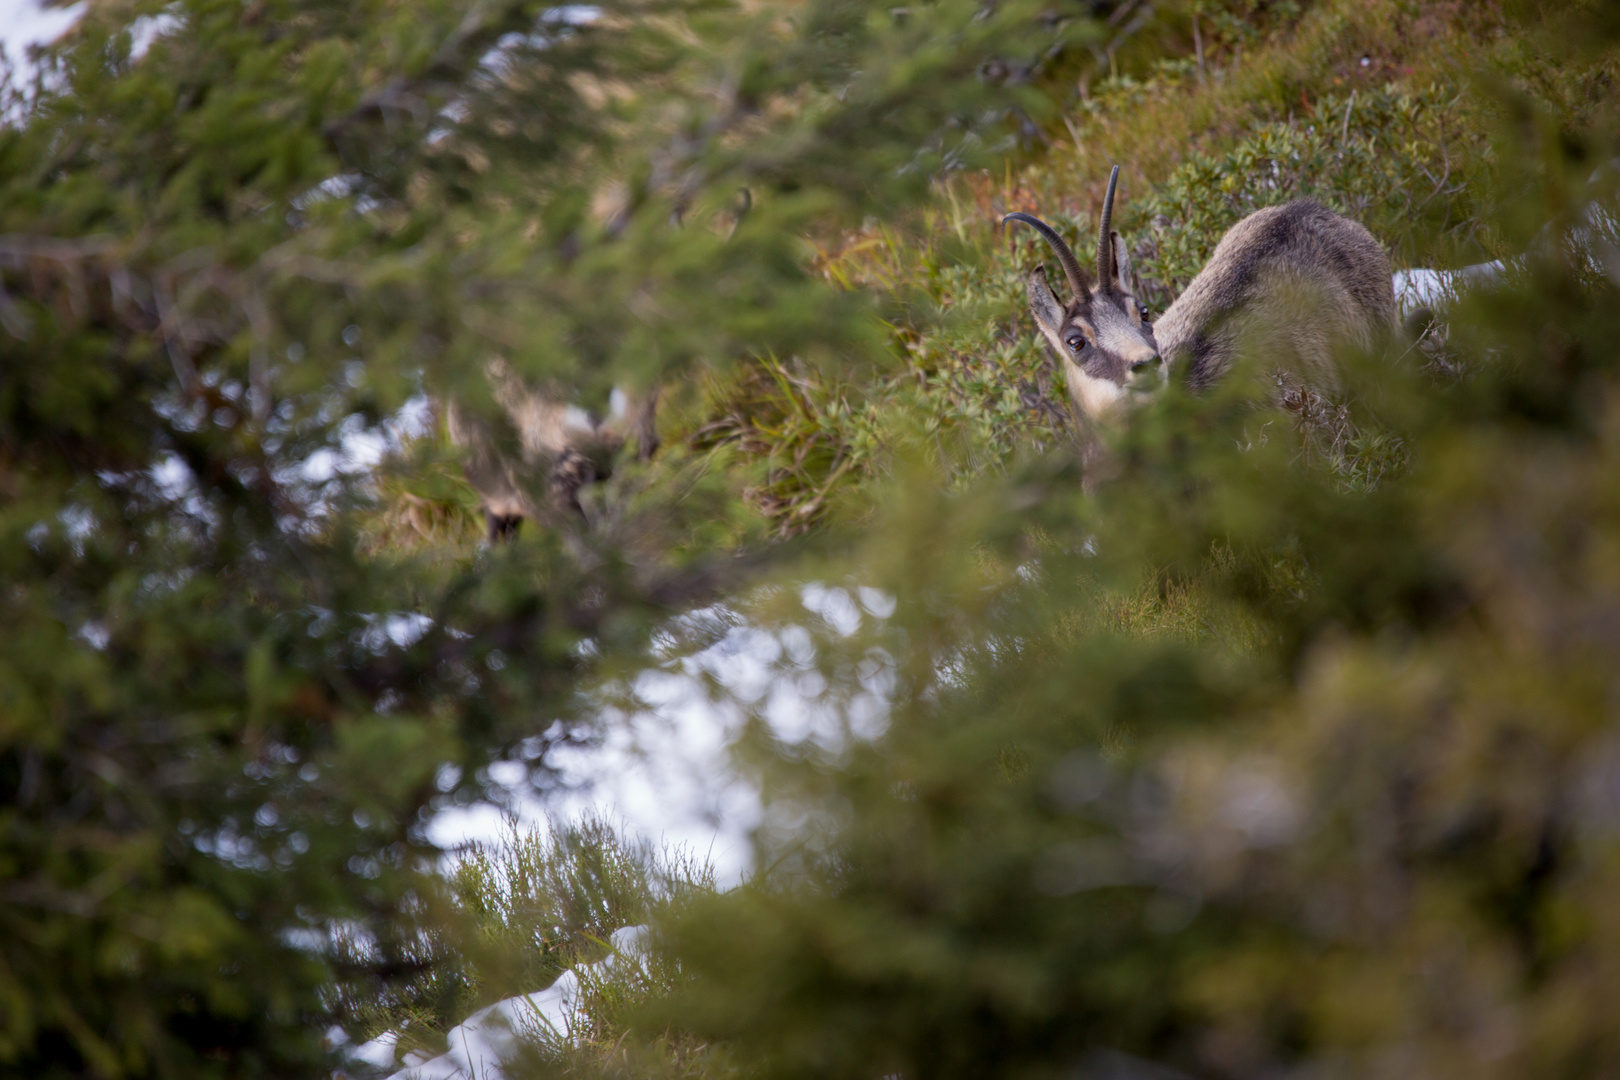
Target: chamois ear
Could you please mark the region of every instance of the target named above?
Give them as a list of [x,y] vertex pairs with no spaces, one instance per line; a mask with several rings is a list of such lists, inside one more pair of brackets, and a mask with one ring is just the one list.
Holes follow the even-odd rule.
[[1041,328],[1049,337],[1057,338],[1065,319],[1064,308],[1049,284],[1044,266],[1037,266],[1030,274],[1027,280],[1027,291],[1032,312]]
[[1127,248],[1118,232],[1110,232],[1110,258],[1113,282],[1116,288],[1133,296],[1137,296],[1141,288]]

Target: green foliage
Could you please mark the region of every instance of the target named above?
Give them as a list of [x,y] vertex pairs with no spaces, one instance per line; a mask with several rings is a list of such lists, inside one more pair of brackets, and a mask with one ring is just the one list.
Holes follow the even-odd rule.
[[[956,477],[969,480],[1069,438],[1062,378],[1029,327],[1023,296],[1027,269],[1050,254],[1037,237],[1002,238],[997,222],[1009,209],[1035,212],[1066,233],[1077,250],[1089,250],[1108,164],[1127,163],[1116,222],[1133,250],[1151,307],[1161,311],[1201,268],[1223,232],[1249,211],[1293,198],[1311,196],[1366,223],[1403,264],[1476,262],[1503,253],[1502,207],[1518,205],[1490,150],[1497,113],[1466,91],[1470,73],[1435,60],[1445,48],[1493,49],[1516,77],[1533,83],[1590,85],[1601,64],[1555,72],[1551,59],[1490,37],[1499,27],[1391,5],[1321,4],[1306,13],[1231,9],[1221,31],[1213,8],[1202,9],[1206,75],[1190,65],[1190,11],[1169,9],[1118,38],[1135,60],[1088,78],[1086,96],[1042,159],[998,181],[987,173],[958,175],[913,222],[872,227],[821,256],[822,272],[841,287],[872,289],[885,298],[899,370],[852,386],[799,370],[791,395],[768,372],[753,373],[717,395],[699,444],[724,442],[769,462],[770,481],[755,488],[755,503],[786,532],[797,531],[835,503],[870,504],[862,489],[883,477],[897,456],[925,447]],[[1349,422],[1343,401],[1302,403],[1295,420],[1352,485],[1364,485],[1398,466],[1401,453],[1390,435]],[[1414,55],[1416,33],[1430,39],[1431,54]]]
[[[1517,162],[1508,180],[1456,194],[1501,235],[1526,237],[1536,207],[1551,236],[1527,255],[1525,272],[1470,297],[1450,313],[1454,368],[1426,369],[1402,352],[1345,361],[1348,398],[1379,424],[1339,450],[1360,472],[1279,435],[1292,422],[1234,382],[1206,398],[1175,397],[1136,415],[1111,446],[1117,472],[1088,496],[1063,460],[1016,459],[989,483],[951,483],[923,456],[874,497],[857,555],[817,572],[821,580],[887,591],[897,607],[845,637],[799,612],[757,611],[765,626],[812,636],[794,663],[818,677],[822,702],[843,703],[871,677],[848,658],[877,658],[890,677],[885,727],[875,736],[834,703],[827,734],[797,742],[776,733],[758,703],[734,701],[755,719],[741,751],[767,796],[754,882],[695,904],[664,929],[691,983],[643,1015],[726,1045],[739,1066],[756,1076],[1188,1074],[1599,1076],[1620,1056],[1605,1002],[1616,993],[1616,671],[1620,386],[1619,281],[1563,241],[1586,220],[1615,213],[1612,125],[1585,126],[1502,90],[1473,114],[1530,118],[1495,145]],[[1395,163],[1319,141],[1309,130],[1270,125],[1245,136],[1224,161],[1257,168],[1207,184],[1196,158],[1156,196],[1211,225],[1292,192],[1366,198],[1367,215],[1409,213]],[[1413,116],[1395,93],[1368,103],[1375,118]],[[1453,214],[1413,228],[1455,229]],[[1613,117],[1612,93],[1591,114]]]
[[[431,1057],[443,1052],[446,1032],[478,1009],[498,999],[547,987],[564,971],[602,960],[615,930],[648,922],[655,911],[673,911],[697,892],[713,890],[712,873],[686,852],[655,852],[600,819],[588,817],[579,823],[533,831],[510,825],[503,840],[454,856],[440,896],[425,908],[417,935],[404,942],[398,956],[414,973],[402,983],[346,986],[333,1004],[354,1036],[363,1040],[391,1030],[397,1034],[396,1055],[415,1050]],[[615,1024],[627,996],[646,997],[645,969],[639,975],[611,974],[590,981],[566,1033],[537,1031],[553,1055],[568,1055],[613,1041],[623,1027]],[[345,943],[348,960],[359,964],[371,943],[351,939]]]
[[[648,1020],[722,1042],[751,1075],[1062,1075],[1169,1066],[1194,1076],[1275,1073],[1591,1076],[1611,1071],[1619,1052],[1605,1002],[1615,994],[1615,664],[1620,343],[1612,316],[1620,284],[1589,282],[1561,255],[1455,313],[1464,379],[1428,377],[1395,355],[1349,372],[1353,395],[1376,403],[1411,455],[1405,474],[1363,491],[1278,439],[1259,445],[1243,435],[1268,417],[1240,392],[1171,401],[1134,423],[1115,448],[1121,473],[1088,498],[1063,469],[1036,462],[953,495],[921,469],[888,489],[850,573],[896,597],[895,613],[844,638],[797,614],[816,644],[803,660],[835,703],[861,686],[850,655],[890,657],[893,687],[881,736],[835,723],[833,736],[786,744],[759,713],[748,752],[767,797],[756,881],[694,905],[665,929],[691,985],[648,1009]],[[1588,154],[1608,155],[1608,136],[1596,136],[1550,179],[1613,205],[1612,179],[1585,188]]]
[[[442,459],[417,486],[383,476],[380,493],[338,466],[414,397],[455,392],[477,400],[492,355],[599,405],[615,381],[647,384],[755,351],[860,362],[881,351],[865,297],[829,289],[810,272],[806,240],[914,202],[944,162],[988,160],[1012,112],[1041,105],[1028,89],[976,74],[993,59],[1037,53],[1051,37],[1020,3],[989,13],[955,0],[906,11],[820,0],[769,6],[629,0],[573,9],[534,3],[186,0],[88,7],[72,36],[45,52],[15,124],[0,130],[0,757],[0,1070],[34,1077],[311,1075],[324,1067],[323,1024],[346,994],[408,994],[437,857],[422,828],[435,810],[479,797],[491,758],[507,756],[544,788],[548,747],[592,736],[578,681],[717,582],[709,566],[736,539],[733,489],[695,466],[583,566],[552,536],[509,552],[474,552]],[[135,56],[137,31],[161,31]]]
[[[182,0],[144,56],[132,56],[131,20],[158,7],[97,7],[44,65],[20,121],[0,139],[0,1068],[26,1076],[298,1076],[325,1070],[324,1025],[400,1030],[424,1049],[470,1009],[601,955],[607,932],[648,917],[658,924],[650,967],[591,985],[571,1037],[536,1044],[534,1072],[781,1076],[1087,1073],[1133,1056],[1206,1076],[1284,1072],[1601,1076],[1614,1071],[1615,734],[1617,290],[1607,246],[1533,245],[1526,272],[1453,311],[1445,366],[1398,354],[1345,358],[1345,395],[1304,428],[1237,379],[1204,399],[1174,395],[1110,437],[1112,476],[1087,491],[1067,450],[1061,386],[1028,329],[1019,283],[1043,249],[994,230],[1002,212],[1024,208],[1087,237],[1109,162],[1128,164],[1119,218],[1168,294],[1247,208],[1306,193],[1364,217],[1401,258],[1470,259],[1569,236],[1592,205],[1613,213],[1613,45],[1596,22],[1572,51],[1554,19],[1412,3],[1135,5],[1043,22],[1022,5],[688,4],[618,0],[575,22],[536,4]],[[736,752],[765,797],[754,881],[717,894],[699,867],[662,867],[600,825],[464,858],[446,881],[423,827],[433,812],[490,794],[494,759],[544,789],[554,745],[592,739],[600,680],[681,659],[712,636],[668,632],[672,613],[715,600],[786,642],[772,674],[812,700],[811,736],[788,737],[762,700],[714,683],[748,721]],[[492,355],[598,405],[615,382],[667,385],[672,450],[597,494],[587,559],[550,533],[492,552],[471,544],[469,494],[432,437],[374,479],[323,470],[420,394],[480,399]],[[728,593],[736,548],[805,532],[800,568]],[[804,580],[892,597],[840,630],[800,604]],[[1037,155],[1038,124],[1071,88],[1083,100]],[[1484,62],[1477,85],[1444,56]]]
[[[1454,260],[1483,230],[1481,199],[1490,190],[1488,177],[1479,174],[1484,139],[1478,131],[1446,137],[1446,118],[1459,112],[1460,94],[1433,84],[1409,94],[1394,86],[1344,94],[1326,94],[1285,122],[1265,124],[1220,156],[1193,155],[1160,183],[1137,212],[1136,221],[1153,226],[1140,270],[1152,302],[1162,310],[1206,264],[1219,238],[1237,221],[1258,208],[1311,197],[1365,225],[1388,246],[1398,263],[1414,263],[1448,243]],[[1474,177],[1453,175],[1451,153],[1474,168]]]

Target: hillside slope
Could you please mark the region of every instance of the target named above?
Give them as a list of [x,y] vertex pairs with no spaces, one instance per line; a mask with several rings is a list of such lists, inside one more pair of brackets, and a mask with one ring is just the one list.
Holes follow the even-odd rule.
[[1611,151],[1617,51],[1561,52],[1540,22],[1469,4],[1334,3],[1167,7],[1109,54],[1061,57],[1037,77],[1062,107],[1053,126],[992,173],[951,176],[920,216],[821,241],[818,266],[830,283],[882,296],[894,355],[887,370],[832,371],[774,356],[677,398],[665,427],[677,448],[638,485],[709,459],[764,533],[836,539],[855,554],[804,571],[899,597],[894,620],[862,616],[847,634],[821,624],[784,589],[731,599],[739,613],[807,645],[781,658],[779,677],[813,685],[835,728],[875,671],[892,680],[884,738],[793,742],[772,729],[764,700],[714,689],[751,721],[739,750],[774,803],[757,840],[765,872],[753,887],[654,910],[689,981],[610,987],[585,1013],[586,1041],[546,1046],[547,1067],[687,1075],[827,1076],[1126,1069],[1111,1057],[1065,1058],[1109,1046],[1213,1076],[1318,1067],[1351,1075],[1602,1075],[1615,1050],[1596,1002],[1618,969],[1603,889],[1612,879],[1612,736],[1604,724],[1613,594],[1613,280],[1558,259],[1459,314],[1456,337],[1471,377],[1430,379],[1402,358],[1352,374],[1383,414],[1313,457],[1294,438],[1254,439],[1252,407],[1182,400],[1121,440],[1128,478],[1091,501],[1071,482],[1062,388],[1027,323],[1022,278],[1045,248],[996,228],[1006,210],[1031,211],[1086,239],[1111,162],[1126,170],[1116,219],[1163,303],[1187,283],[1226,226],[1255,208],[1307,194],[1365,222],[1403,265],[1452,266],[1524,251],[1536,231],[1613,187],[1580,184]]

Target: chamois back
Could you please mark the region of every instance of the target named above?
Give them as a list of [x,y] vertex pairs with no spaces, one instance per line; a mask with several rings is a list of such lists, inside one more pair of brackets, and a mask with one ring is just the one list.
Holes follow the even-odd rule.
[[1333,351],[1343,343],[1368,348],[1397,326],[1391,261],[1380,245],[1362,225],[1339,215],[1310,199],[1255,211],[1234,225],[1219,242],[1209,262],[1152,328],[1159,348],[1174,373],[1179,371],[1192,389],[1203,389],[1223,377],[1247,342],[1265,351],[1265,360],[1296,369],[1299,375],[1318,387],[1334,385]]

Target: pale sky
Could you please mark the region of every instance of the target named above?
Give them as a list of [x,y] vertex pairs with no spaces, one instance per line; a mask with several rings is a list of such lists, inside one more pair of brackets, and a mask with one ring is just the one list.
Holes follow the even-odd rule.
[[25,45],[50,41],[68,29],[83,9],[82,3],[63,8],[44,9],[36,0],[0,0],[0,40],[14,61],[22,60]]

